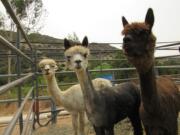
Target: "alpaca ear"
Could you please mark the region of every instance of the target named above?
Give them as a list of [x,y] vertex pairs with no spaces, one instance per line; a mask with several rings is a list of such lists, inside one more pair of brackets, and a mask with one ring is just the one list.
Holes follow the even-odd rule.
[[87,47],[88,47],[88,40],[87,36],[85,36],[82,42],[82,46]]
[[151,30],[153,26],[154,22],[154,14],[152,8],[149,8],[146,15],[145,20],[145,22],[148,26],[149,24],[150,30]]
[[128,24],[129,24],[125,17],[123,16],[122,15],[122,19],[123,27],[124,27]]
[[69,49],[71,46],[69,40],[68,41],[65,37],[64,42],[64,46],[65,50]]

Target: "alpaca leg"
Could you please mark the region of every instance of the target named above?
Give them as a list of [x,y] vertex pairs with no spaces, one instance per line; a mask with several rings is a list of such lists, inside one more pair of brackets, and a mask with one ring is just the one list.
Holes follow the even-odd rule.
[[94,125],[94,128],[96,135],[106,135],[105,132],[105,130],[104,129],[100,127],[95,127]]
[[138,112],[130,116],[129,117],[129,118],[133,127],[134,133],[134,135],[143,135],[143,131],[140,116],[139,118],[139,113]]
[[105,135],[114,135],[114,126],[110,128],[105,130]]
[[150,132],[149,127],[144,125],[144,128],[146,135],[150,135]]
[[73,127],[74,135],[78,135],[78,129],[77,131],[78,127],[78,114],[77,113],[73,113],[72,116],[72,123]]
[[85,135],[85,113],[84,112],[80,112],[79,115],[79,131],[80,135]]
[[172,131],[174,135],[178,135],[178,118],[179,117],[175,118],[175,124],[173,124],[177,126],[174,127],[174,131]]

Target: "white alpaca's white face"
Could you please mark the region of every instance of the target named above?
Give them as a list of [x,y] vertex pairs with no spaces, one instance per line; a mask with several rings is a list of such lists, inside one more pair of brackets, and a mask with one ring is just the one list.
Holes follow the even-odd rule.
[[44,59],[39,62],[39,67],[41,68],[43,75],[45,75],[47,77],[52,77],[54,75],[58,68],[56,62],[52,59]]
[[88,40],[87,37],[85,37],[82,42],[82,44],[78,44],[78,45],[71,46],[69,41],[66,38],[64,41],[65,52],[66,62],[67,67],[72,70],[77,71],[82,70],[86,70],[88,66],[88,57],[90,52],[88,48],[87,49],[88,44]]
[[68,68],[72,70],[86,70],[87,66],[88,68],[88,63],[89,49],[85,47],[79,45],[75,45],[77,46],[74,46],[65,51],[66,63]]

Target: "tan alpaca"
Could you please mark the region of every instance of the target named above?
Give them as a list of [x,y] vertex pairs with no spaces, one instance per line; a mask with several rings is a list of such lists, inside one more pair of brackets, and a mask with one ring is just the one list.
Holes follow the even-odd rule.
[[[55,73],[58,68],[56,62],[52,59],[44,59],[39,62],[39,67],[40,67],[47,82],[48,91],[58,105],[61,105],[71,113],[72,117],[72,122],[74,131],[74,135],[78,135],[78,128],[79,130],[79,135],[85,135],[84,130],[85,121],[84,118],[85,117],[84,114],[85,109],[84,106],[84,102],[82,92],[79,84],[71,86],[70,88],[64,91],[61,91],[61,90],[58,86],[55,75]],[[105,87],[111,87],[112,85],[110,81],[105,79],[99,78],[97,78],[93,80],[93,84],[96,89],[97,90],[101,89]],[[79,118],[79,122],[78,121],[78,116]],[[79,128],[78,125],[78,123],[79,124]]]

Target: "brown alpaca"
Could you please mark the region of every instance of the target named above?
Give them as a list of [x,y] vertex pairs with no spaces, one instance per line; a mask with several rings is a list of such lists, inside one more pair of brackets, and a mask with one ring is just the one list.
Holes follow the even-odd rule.
[[145,22],[141,23],[135,23],[129,24],[127,20],[123,16],[122,19],[124,29],[121,33],[125,36],[123,39],[123,50],[127,58],[136,68],[139,74],[140,83],[141,89],[141,95],[142,101],[140,109],[140,115],[144,125],[145,129],[147,135],[177,135],[178,131],[177,126],[178,111],[179,111],[178,107],[178,103],[180,98],[179,96],[178,89],[170,78],[161,77],[156,80],[154,69],[154,53],[156,37],[152,33],[152,29],[154,22],[154,16],[153,11],[150,7],[146,15]]

